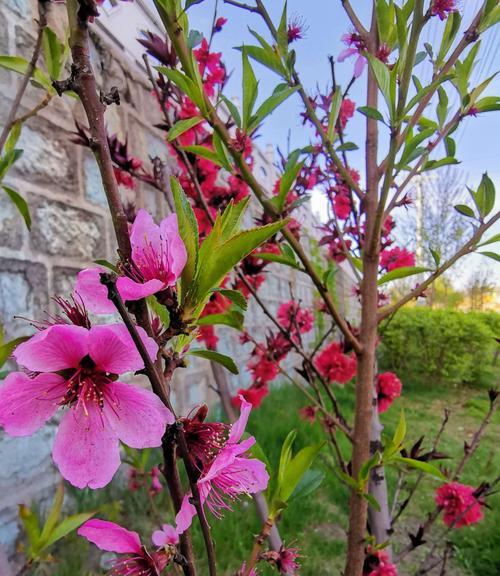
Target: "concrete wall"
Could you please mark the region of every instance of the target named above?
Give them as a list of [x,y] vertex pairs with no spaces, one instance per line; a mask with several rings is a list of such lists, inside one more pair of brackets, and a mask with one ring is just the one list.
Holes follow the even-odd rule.
[[[6,180],[28,200],[33,220],[32,231],[28,232],[16,210],[4,195],[0,195],[0,322],[9,338],[27,334],[31,331],[27,322],[13,317],[40,318],[45,311],[54,311],[50,295],[66,295],[71,291],[76,273],[97,258],[115,259],[116,247],[104,193],[95,161],[89,151],[70,142],[75,117],[83,120],[81,109],[75,99],[58,97],[38,116],[29,120],[23,130],[19,145],[25,152]],[[103,27],[101,21],[93,47],[94,64],[102,89],[118,86],[123,105],[109,107],[106,115],[109,131],[128,138],[131,152],[142,159],[157,155],[167,157],[162,133],[151,127],[160,119],[134,51],[119,45]],[[0,430],[0,544],[11,554],[19,532],[16,507],[18,503],[44,499],[58,478],[49,458],[55,426],[49,425],[31,438],[20,439],[7,437]],[[30,0],[3,0],[0,4],[0,53],[18,54],[28,58],[34,42],[36,3]],[[209,386],[212,378],[209,363],[196,358],[187,369],[178,371],[175,382],[176,404],[180,411],[202,400],[215,400]],[[268,273],[268,279],[262,294],[272,310],[290,297],[289,286],[292,282],[295,294],[306,305],[312,305],[312,288],[304,276],[272,265]],[[242,347],[233,330],[221,330],[221,351],[233,356],[243,367],[240,376],[229,379],[233,388],[249,384],[249,375],[243,370],[249,347]],[[124,199],[133,199],[139,207],[144,206],[158,218],[166,214],[166,206],[161,194],[146,185],[138,184],[137,195],[122,189]],[[19,79],[17,75],[0,69],[0,125],[4,122]],[[272,162],[272,150],[255,151],[256,176],[270,188],[277,176]],[[248,325],[260,335],[268,322],[254,302],[247,313]],[[60,31],[64,23],[64,5],[54,5],[50,25]],[[42,98],[39,90],[29,88],[21,112],[31,108]],[[133,12],[130,17],[131,43],[135,37],[134,30],[145,25],[135,23]],[[304,212],[305,224],[312,229],[314,222],[310,213]],[[127,10],[141,11],[138,3],[126,5]],[[142,11],[137,18],[149,18]],[[342,282],[349,284],[347,275]]]

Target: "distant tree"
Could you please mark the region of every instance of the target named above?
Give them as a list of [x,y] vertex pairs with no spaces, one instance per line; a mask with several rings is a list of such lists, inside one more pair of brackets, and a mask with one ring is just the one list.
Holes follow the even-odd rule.
[[469,310],[474,311],[480,311],[485,309],[490,301],[495,292],[496,287],[492,277],[491,270],[484,268],[478,268],[471,276],[466,285],[465,292],[466,300]]

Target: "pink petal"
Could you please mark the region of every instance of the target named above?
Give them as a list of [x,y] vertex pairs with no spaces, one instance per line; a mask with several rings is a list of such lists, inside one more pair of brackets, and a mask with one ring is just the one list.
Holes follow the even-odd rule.
[[160,229],[158,225],[154,223],[153,218],[145,209],[139,210],[131,228],[130,239],[132,247],[132,258],[135,262],[136,258],[141,261],[142,257],[142,254],[145,249],[150,250],[152,247],[155,252],[160,252]]
[[30,379],[25,373],[13,372],[8,375],[0,389],[0,425],[4,427],[6,433],[12,436],[29,436],[37,430],[49,419],[53,416],[57,409],[60,401],[66,392],[66,382],[64,378],[56,374],[42,374]]
[[176,530],[172,525],[164,524],[161,530],[157,530],[153,532],[152,537],[152,541],[155,546],[162,547],[166,545],[176,545],[179,541],[179,536]]
[[76,487],[81,489],[87,487],[94,489],[103,487],[109,483],[120,466],[119,443],[116,435],[104,418],[100,410],[93,402],[86,406],[87,415],[81,406],[70,409],[65,415],[59,427],[55,440],[52,453],[54,461],[63,477]]
[[174,416],[153,392],[120,382],[114,382],[106,385],[106,400],[104,406],[104,412],[107,420],[120,440],[131,447],[139,449],[160,446],[167,425],[175,422]]
[[17,347],[13,354],[18,363],[29,370],[39,372],[49,372],[78,367],[80,360],[88,354],[88,338],[89,332],[85,327],[61,324],[52,326],[36,334],[31,338]]
[[171,214],[160,223],[161,240],[164,246],[164,252],[168,255],[168,260],[167,264],[173,275],[170,285],[174,285],[177,279],[183,270],[187,260],[187,252],[184,243],[179,234],[177,216],[176,214]]
[[353,76],[357,78],[361,76],[364,70],[366,63],[366,59],[364,56],[361,55],[356,59]]
[[338,62],[342,62],[346,59],[357,53],[359,51],[355,48],[346,48],[338,55],[337,60]]
[[176,532],[181,535],[184,532],[191,526],[192,520],[196,514],[196,508],[190,502],[190,494],[186,494],[183,499],[182,505],[180,510],[176,516]]
[[[112,324],[93,326],[89,332],[89,354],[98,367],[110,373],[119,374],[130,371],[134,371],[144,368],[144,363],[125,325],[121,324]],[[142,328],[138,327],[137,330],[153,362],[156,358],[158,347],[152,338],[148,337]]]
[[108,298],[108,289],[100,282],[100,273],[105,272],[104,268],[96,267],[82,270],[78,273],[76,282],[75,291],[83,301],[88,310],[96,314],[111,314],[116,312],[115,306]]
[[82,536],[103,550],[111,552],[141,554],[141,542],[138,533],[126,529],[112,522],[96,519],[92,519],[83,524],[77,531],[78,535]]
[[228,441],[230,443],[235,443],[239,441],[245,430],[252,407],[252,405],[248,402],[240,394],[239,398],[241,402],[240,407],[240,416],[237,421],[233,423]]
[[118,277],[116,284],[119,293],[123,301],[133,301],[141,299],[156,293],[165,288],[165,283],[158,279],[154,279],[141,283],[135,281],[127,277]]

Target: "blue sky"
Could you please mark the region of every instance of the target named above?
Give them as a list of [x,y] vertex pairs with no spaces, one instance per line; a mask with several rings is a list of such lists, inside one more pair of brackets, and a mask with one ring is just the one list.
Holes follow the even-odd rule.
[[[332,0],[288,0],[288,16],[300,16],[305,21],[307,29],[305,38],[295,44],[297,55],[297,67],[303,83],[310,94],[318,87],[324,91],[330,81],[329,55],[336,57],[344,47],[340,39],[343,33],[351,30],[351,26],[340,5],[340,1]],[[488,113],[475,118],[467,118],[455,134],[458,147],[457,156],[470,186],[477,185],[483,172],[487,171],[495,182],[497,190],[497,208],[500,208],[500,148],[498,144],[498,135],[500,131],[500,113]],[[241,92],[241,53],[231,48],[245,44],[256,43],[247,28],[252,28],[270,38],[258,16],[225,4],[220,0],[218,14],[229,18],[223,32],[215,36],[213,50],[222,51],[228,72],[232,74],[225,91],[228,96],[239,96]],[[301,125],[299,114],[302,108],[299,98],[293,96],[265,122],[258,141],[261,146],[270,143],[286,151],[289,132],[292,149],[307,144],[312,133]],[[490,30],[483,37],[480,52],[480,60],[472,76],[473,85],[500,69],[500,54],[497,30]],[[358,112],[348,125],[348,139],[359,144],[360,150],[350,154],[350,161],[354,167],[363,168],[364,117]],[[191,27],[205,33],[209,32],[213,16],[214,0],[206,0],[201,4],[189,9]],[[254,68],[259,81],[260,96],[266,98],[280,80],[260,65],[255,63]],[[436,46],[444,25],[438,18],[433,18],[422,39]],[[352,61],[336,65],[337,82],[345,87],[352,74]],[[365,104],[364,100],[366,72],[351,90],[350,96],[358,106]],[[463,0],[460,6],[464,23],[468,23],[480,4],[480,0]],[[500,281],[500,267],[491,260],[474,256],[465,265],[471,269],[482,264],[496,269],[496,279]],[[279,22],[282,6],[282,0],[267,0],[266,4],[275,22]],[[353,4],[364,22],[368,23],[370,16],[367,1],[353,0]],[[500,79],[496,76],[485,94],[500,94]],[[423,62],[417,70],[419,76],[424,81],[430,76],[429,68]],[[448,88],[450,108],[453,112],[458,104],[458,96]]]

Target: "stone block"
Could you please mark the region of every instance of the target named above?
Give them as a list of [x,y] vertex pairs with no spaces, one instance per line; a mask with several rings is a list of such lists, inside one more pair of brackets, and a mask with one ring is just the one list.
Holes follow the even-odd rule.
[[88,211],[72,207],[63,203],[31,195],[30,205],[32,209],[33,225],[30,237],[31,244],[34,251],[53,256],[62,256],[68,258],[77,258],[85,262],[104,257],[106,250],[105,229],[104,218]]
[[76,145],[71,144],[66,136],[53,125],[41,118],[35,118],[24,126],[17,146],[25,151],[12,169],[12,174],[30,181],[30,183],[48,186],[55,192],[61,193],[66,192],[73,196],[78,193],[77,177],[78,165],[76,150]]
[[107,205],[107,201],[98,165],[93,155],[85,152],[83,160],[84,188],[86,197],[91,203],[105,207]]
[[17,208],[4,191],[0,190],[0,246],[2,246],[14,249],[20,249],[22,244],[23,229],[26,225]]
[[76,276],[80,270],[80,268],[75,268],[59,267],[55,266],[53,270],[53,295],[63,296],[64,298],[68,298],[73,291],[76,279]]
[[11,10],[18,16],[24,18],[28,18],[32,13],[32,4],[31,0],[5,0],[4,5]]
[[48,286],[47,271],[44,265],[37,263],[6,258],[0,258],[0,323],[7,333],[8,338],[26,334],[30,331],[26,323],[21,320],[15,320],[13,316],[21,316],[27,318],[39,318],[48,305]]

